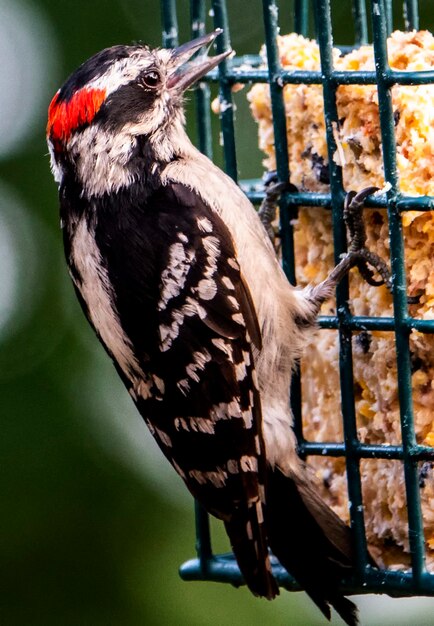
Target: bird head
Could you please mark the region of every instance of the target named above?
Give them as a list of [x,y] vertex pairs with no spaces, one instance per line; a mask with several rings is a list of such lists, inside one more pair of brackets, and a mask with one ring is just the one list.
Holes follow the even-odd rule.
[[137,138],[142,137],[150,141],[154,147],[168,157],[172,149],[176,152],[176,140],[172,128],[180,129],[184,125],[183,102],[184,92],[230,54],[230,50],[210,58],[206,53],[195,56],[196,52],[211,44],[222,31],[218,29],[174,49],[152,49],[144,45],[116,46],[102,50],[82,64],[66,81],[52,99],[48,113],[47,138],[50,151],[53,171],[57,182],[61,183],[66,169],[73,167],[77,170],[78,178],[88,178],[92,169],[105,164],[102,174],[127,164],[137,147]]

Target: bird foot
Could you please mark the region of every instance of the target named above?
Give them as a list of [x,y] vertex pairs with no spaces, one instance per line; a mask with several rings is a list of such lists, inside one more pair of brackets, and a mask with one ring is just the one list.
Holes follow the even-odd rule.
[[[351,191],[346,195],[343,215],[350,241],[348,252],[329,275],[325,282],[329,281],[334,287],[338,284],[351,268],[356,267],[362,277],[369,285],[376,286],[385,285],[390,292],[392,292],[392,278],[391,273],[385,261],[377,254],[366,247],[367,236],[363,216],[364,201],[370,195],[378,191],[378,187],[368,187],[359,192]],[[408,296],[408,304],[417,304],[421,296]],[[381,279],[376,279],[373,269],[378,273]]]
[[[366,245],[367,238],[363,215],[364,201],[370,195],[378,191],[378,187],[372,186],[364,189],[359,192],[352,191],[348,192],[345,199],[343,215],[349,237],[349,244],[348,251],[342,259],[323,282],[315,288],[316,295],[322,302],[330,296],[336,286],[348,273],[355,266],[364,280],[371,286],[379,286],[384,285],[392,293],[392,280],[391,273],[385,261],[377,254],[369,250]],[[290,182],[279,182],[276,171],[270,171],[264,177],[265,197],[259,209],[258,214],[274,247],[278,248],[276,241],[278,234],[272,223],[276,220],[276,207],[283,191],[298,192],[297,188]],[[417,304],[420,299],[420,295],[407,297],[408,304]],[[376,271],[380,278],[375,278]]]
[[[347,229],[350,243],[347,253],[340,263],[336,266],[330,276],[337,284],[348,272],[353,267],[357,267],[362,277],[369,284],[373,286],[382,286],[384,283],[390,292],[392,288],[391,274],[384,260],[378,255],[367,248],[366,243],[367,238],[363,215],[364,201],[370,195],[378,191],[378,187],[368,187],[357,193],[351,190],[347,195],[345,199],[343,216]],[[374,273],[371,268],[377,271],[381,279],[374,279]]]
[[277,172],[274,170],[265,174],[263,178],[265,191],[265,197],[259,209],[258,214],[261,221],[273,245],[276,249],[279,247],[275,240],[280,236],[273,224],[276,218],[277,205],[280,199],[282,193],[286,191],[297,192],[297,188],[292,184],[288,182],[279,182]]

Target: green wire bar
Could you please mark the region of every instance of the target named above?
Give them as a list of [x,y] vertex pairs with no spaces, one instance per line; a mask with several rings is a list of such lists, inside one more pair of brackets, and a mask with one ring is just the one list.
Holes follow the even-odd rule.
[[[230,61],[226,59],[218,66],[219,82],[219,97],[221,105],[221,127],[225,167],[227,174],[236,182],[238,178],[235,138],[234,119],[234,110],[231,87],[232,83],[227,77]],[[212,11],[214,15],[214,24],[215,28],[223,28],[223,33],[216,40],[217,53],[220,54],[231,48],[228,22],[226,4],[225,0],[213,0],[212,5]]]
[[[211,125],[210,90],[209,85],[202,80],[196,88],[196,95],[198,139],[199,149],[211,159],[213,158],[212,136]],[[191,27],[191,34],[192,38],[196,38],[206,33],[205,23],[206,19],[206,8],[204,0],[199,1],[195,0],[191,0],[190,5]]]
[[[196,96],[198,139],[199,149],[211,159],[213,158],[211,126],[211,109],[210,88],[208,84],[202,81],[197,85]],[[211,537],[210,530],[209,517],[207,513],[196,500],[195,505],[196,549],[202,575],[205,576],[207,572],[207,567],[212,557]],[[206,18],[206,5],[204,0],[191,0],[190,5],[191,37],[195,38],[205,34],[206,30],[205,26]]]
[[162,0],[161,4],[162,14],[162,46],[166,48],[176,47],[178,44],[178,27],[176,11],[176,0]]
[[419,23],[418,4],[417,0],[405,0],[403,4],[403,16],[404,18],[405,30],[419,30]]
[[[285,108],[283,96],[283,85],[280,81],[282,70],[280,64],[276,36],[278,29],[278,8],[275,0],[267,1],[263,0],[263,16],[268,64],[268,79],[270,86],[271,106],[272,110],[277,172],[279,180],[286,181],[290,179]],[[294,246],[292,220],[297,216],[297,205],[290,207],[287,201],[289,196],[285,195],[280,199],[280,229],[282,252],[283,268],[288,279],[292,284],[296,285]],[[294,371],[287,399],[292,398],[292,402],[294,422],[294,430],[300,442],[302,438],[301,381],[299,368]],[[304,7],[298,2],[295,7],[295,26],[301,29],[306,29],[308,20],[307,3],[303,3]]]
[[355,29],[355,45],[360,46],[366,44],[368,40],[368,32],[366,11],[365,0],[353,0],[353,4],[352,8],[353,12],[353,17]]
[[[293,0],[293,20],[295,31],[307,36],[310,30],[309,11],[314,16],[321,61],[321,71],[285,71],[280,65],[277,45],[279,6],[278,0],[262,0],[262,16],[268,64],[265,70],[258,54],[251,54],[227,59],[199,84],[196,94],[196,106],[199,149],[212,158],[210,99],[210,83],[218,83],[221,106],[220,120],[225,170],[236,181],[238,177],[233,104],[231,88],[235,83],[268,83],[270,87],[278,178],[284,181],[290,179],[283,87],[287,84],[320,84],[323,88],[330,175],[330,193],[290,192],[283,194],[280,205],[283,267],[288,278],[295,285],[295,267],[292,222],[299,206],[325,208],[332,213],[335,260],[346,250],[346,234],[342,216],[344,193],[341,168],[334,163],[335,142],[332,125],[337,122],[336,91],[339,85],[377,85],[385,180],[390,184],[387,193],[368,198],[365,206],[387,210],[388,215],[393,283],[394,316],[372,317],[352,315],[348,305],[348,281],[343,281],[337,290],[337,314],[319,317],[320,328],[338,331],[340,350],[339,365],[342,411],[344,419],[344,441],[314,442],[306,440],[303,435],[301,412],[301,385],[299,376],[293,376],[290,395],[300,456],[313,455],[346,458],[351,525],[354,533],[357,566],[353,576],[341,582],[344,593],[388,593],[394,596],[434,595],[434,575],[427,572],[425,565],[424,539],[419,490],[418,462],[434,460],[434,448],[416,443],[411,392],[410,331],[434,334],[434,320],[416,319],[408,314],[401,213],[410,210],[423,212],[434,210],[434,197],[414,197],[401,194],[396,165],[396,151],[391,94],[392,85],[434,84],[434,71],[411,72],[391,70],[387,58],[386,38],[393,28],[393,9],[397,12],[398,3],[391,0],[354,0],[347,2],[354,21],[355,47],[365,44],[372,31],[375,62],[375,71],[336,71],[332,59],[333,35],[330,0]],[[353,386],[352,333],[375,330],[395,333],[402,445],[362,444],[357,435]],[[359,465],[362,459],[383,459],[403,464],[407,500],[411,571],[378,570],[369,566]],[[180,574],[184,580],[210,580],[239,586],[244,583],[233,554],[213,554],[208,514],[196,503],[196,545],[197,557],[181,565]],[[217,54],[230,48],[229,20],[226,0],[190,0],[191,37],[196,37],[213,28],[222,27],[225,33],[216,40]],[[170,48],[179,44],[177,8],[184,10],[184,4],[175,0],[161,0],[163,45]],[[419,29],[418,0],[402,0],[402,15],[406,30]],[[241,180],[240,186],[253,203],[259,204],[265,196],[261,180]],[[299,590],[298,585],[272,556],[273,572],[280,586],[290,590]],[[282,10],[288,10],[287,4],[282,2]]]
[[374,54],[377,73],[377,79],[385,180],[391,187],[388,193],[388,214],[392,272],[394,276],[393,291],[399,398],[408,516],[409,538],[412,566],[412,573],[415,592],[422,592],[423,577],[426,573],[425,566],[424,537],[419,487],[417,461],[408,456],[408,450],[416,445],[411,388],[411,365],[409,345],[409,329],[404,322],[408,316],[405,267],[404,262],[404,246],[400,214],[395,207],[399,186],[396,161],[396,147],[390,86],[384,83],[388,68],[386,41],[387,24],[384,18],[385,10],[384,0],[373,0],[372,11]]
[[[344,425],[344,435],[348,492],[350,508],[350,520],[353,533],[356,558],[356,574],[361,583],[368,566],[368,554],[364,521],[360,466],[360,460],[355,453],[358,443],[354,395],[352,349],[352,330],[345,324],[338,324],[339,340],[339,367],[341,386],[341,396],[342,412],[345,416]],[[337,84],[331,78],[333,70],[332,51],[333,44],[330,5],[330,0],[315,0],[314,4],[323,79],[324,105],[330,177],[331,207],[333,222],[333,233],[335,260],[335,265],[346,250],[346,230],[342,215],[343,211],[344,193],[341,167],[337,166],[333,157],[337,148],[334,137],[333,127],[339,123],[336,101]],[[346,319],[349,314],[349,287],[347,278],[338,285],[336,292],[336,302],[338,318]]]
[[308,36],[309,20],[309,4],[303,0],[295,0],[294,15],[294,26],[295,32],[304,36]]

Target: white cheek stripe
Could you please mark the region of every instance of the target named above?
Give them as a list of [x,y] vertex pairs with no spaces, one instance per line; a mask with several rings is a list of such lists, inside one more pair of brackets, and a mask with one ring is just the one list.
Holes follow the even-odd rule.
[[134,355],[129,341],[122,328],[112,299],[109,279],[106,271],[102,263],[102,259],[94,238],[89,230],[85,219],[81,219],[72,240],[71,254],[73,262],[81,278],[81,282],[74,281],[87,305],[91,321],[103,341],[125,374],[131,379],[138,377],[143,377],[143,373]]

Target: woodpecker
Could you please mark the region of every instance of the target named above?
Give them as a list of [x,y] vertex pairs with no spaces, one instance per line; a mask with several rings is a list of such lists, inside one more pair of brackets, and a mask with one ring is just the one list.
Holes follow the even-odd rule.
[[358,624],[357,607],[337,589],[343,576],[353,570],[353,550],[350,530],[321,500],[297,451],[288,396],[293,368],[314,328],[320,305],[332,292],[338,279],[336,273],[318,286],[299,289],[289,285],[255,209],[236,184],[193,146],[186,133],[183,101],[186,90],[227,57],[230,51],[214,56],[197,52],[212,44],[221,31],[217,30],[174,49],[152,49],[143,45],[119,45],[103,50],[82,64],[66,81],[50,103],[47,131],[52,171],[59,188],[61,222],[67,264],[81,307],[159,446],[192,493],[208,512],[223,521],[242,575],[253,594],[272,599],[280,592],[270,566],[269,549],[307,592],[329,620],[331,604],[349,625]]

